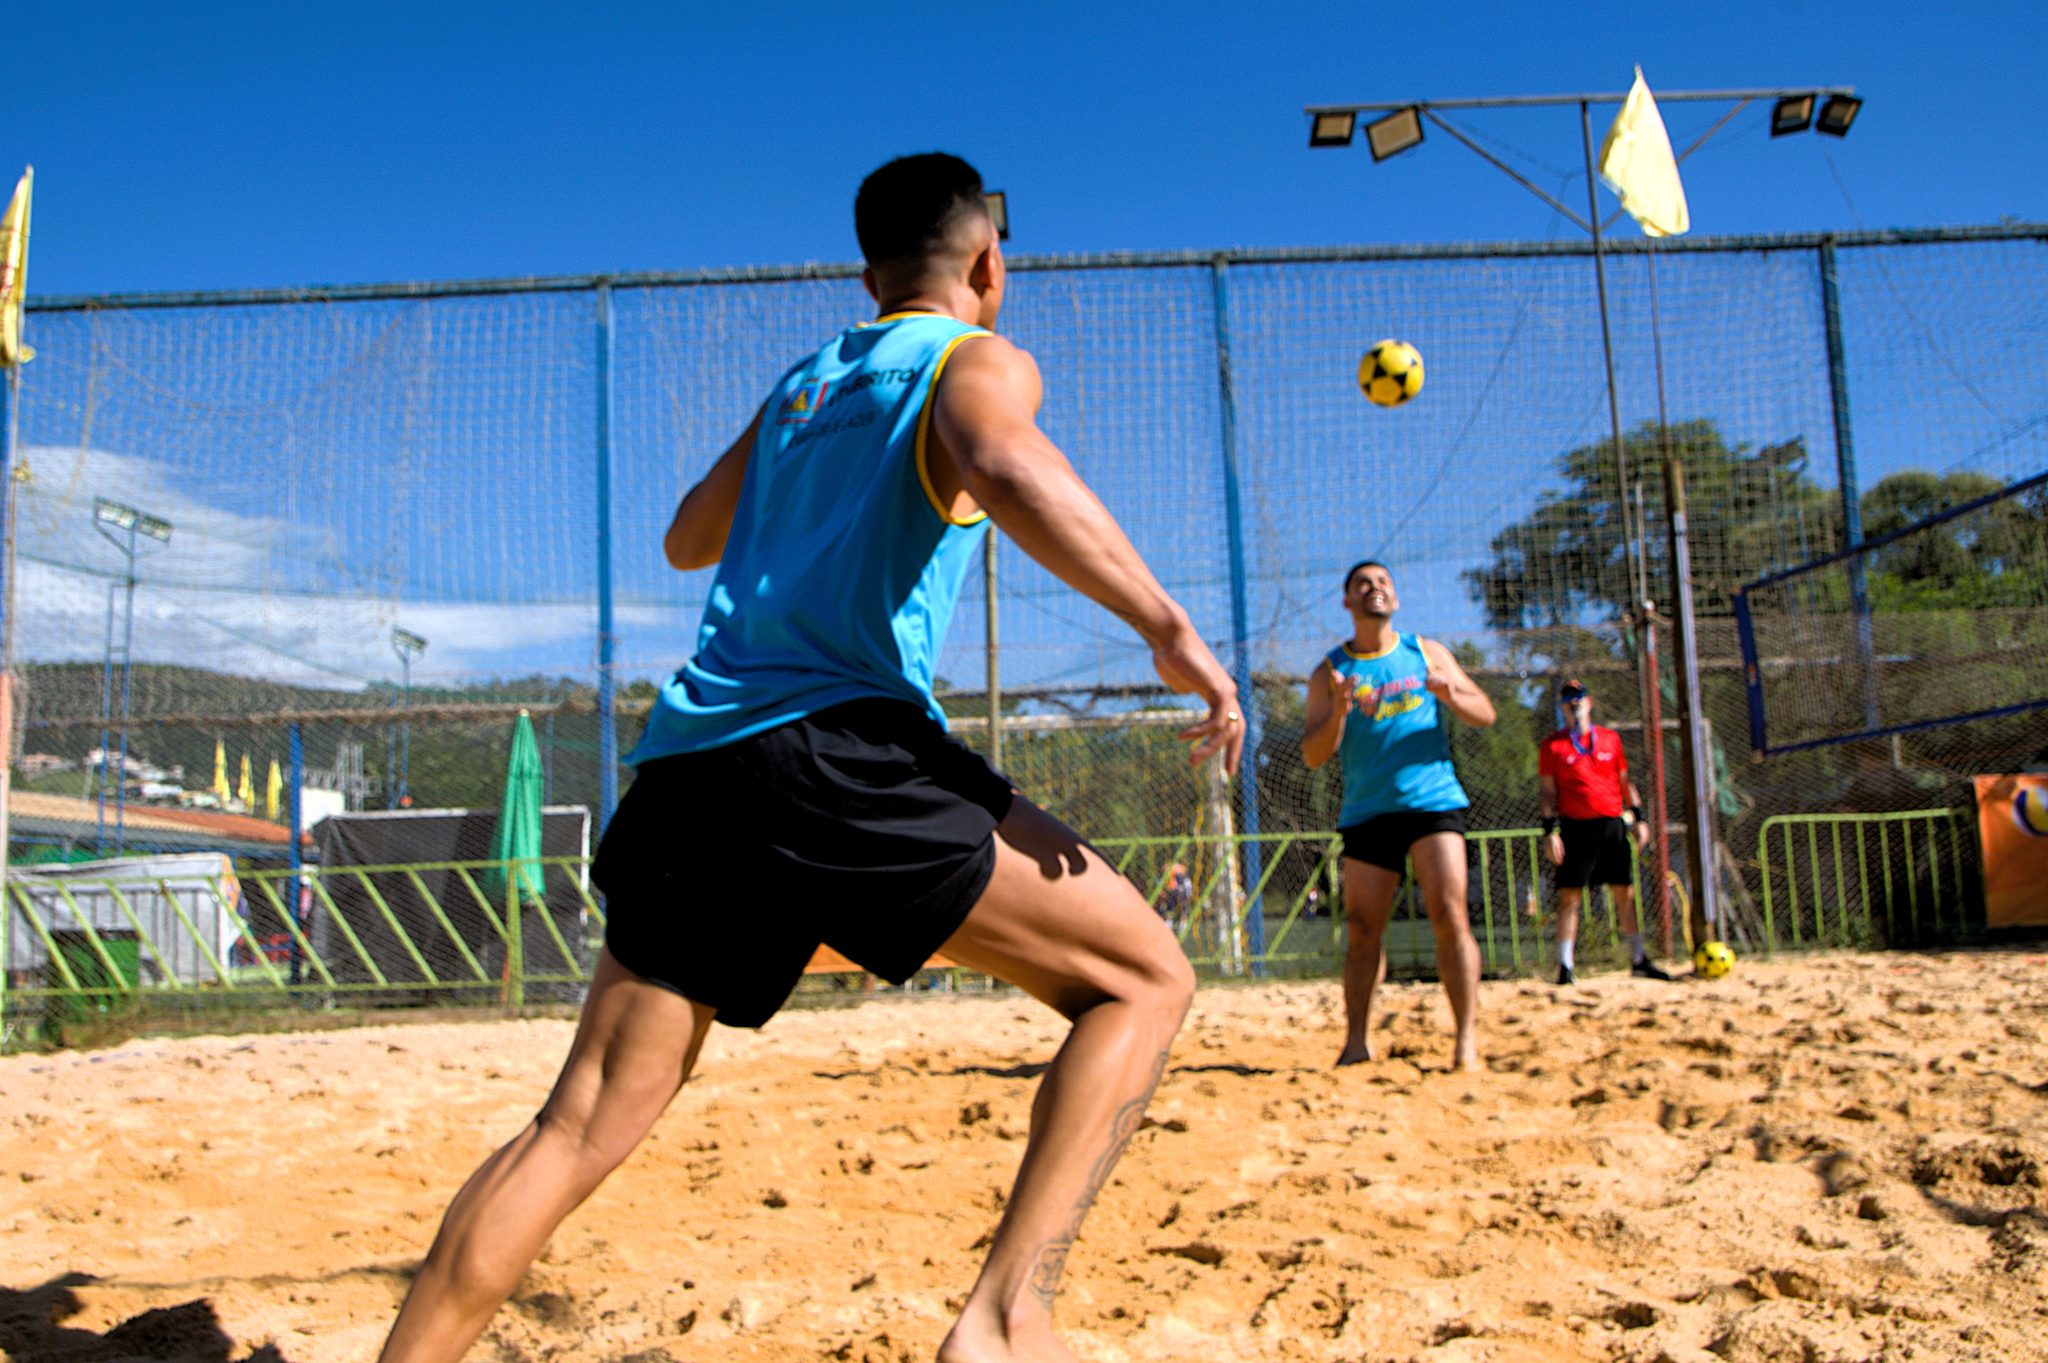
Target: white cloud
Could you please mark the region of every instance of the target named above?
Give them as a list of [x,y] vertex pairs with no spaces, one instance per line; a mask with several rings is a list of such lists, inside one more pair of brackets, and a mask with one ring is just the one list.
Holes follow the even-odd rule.
[[[95,530],[92,511],[95,496],[109,496],[174,524],[169,544],[142,543],[134,602],[133,656],[137,662],[174,663],[294,684],[344,688],[399,679],[401,668],[389,642],[394,626],[424,636],[429,648],[413,662],[412,682],[425,686],[532,673],[592,676],[596,661],[596,603],[417,602],[361,592],[308,593],[291,582],[334,575],[344,553],[326,529],[225,509],[182,490],[149,460],[108,450],[30,446],[23,461],[33,474],[18,490],[18,557],[13,599],[15,657],[24,661],[99,661],[106,653],[110,589],[117,645],[123,631],[125,552]],[[626,608],[620,625],[659,625],[669,612]]]

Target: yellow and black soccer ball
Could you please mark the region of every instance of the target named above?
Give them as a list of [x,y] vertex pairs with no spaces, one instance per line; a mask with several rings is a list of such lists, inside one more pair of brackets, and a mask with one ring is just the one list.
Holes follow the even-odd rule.
[[1400,406],[1416,396],[1423,386],[1424,368],[1422,359],[1415,347],[1404,341],[1388,339],[1377,342],[1367,352],[1359,365],[1358,382],[1366,397],[1376,405],[1388,408]]
[[1700,945],[1694,952],[1693,961],[1697,973],[1703,978],[1719,978],[1728,975],[1735,966],[1735,954],[1728,945],[1720,941],[1708,941]]

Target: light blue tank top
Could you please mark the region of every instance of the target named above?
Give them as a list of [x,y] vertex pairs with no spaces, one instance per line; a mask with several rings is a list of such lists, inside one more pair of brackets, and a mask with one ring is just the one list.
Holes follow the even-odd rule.
[[953,347],[988,332],[946,316],[901,312],[846,331],[789,371],[771,392],[750,454],[735,514],[698,634],[696,654],[663,687],[629,763],[720,746],[846,701],[876,697],[903,699],[946,721],[931,691],[936,660],[963,578],[988,527],[983,514],[955,523],[940,506],[925,464],[932,396]]
[[1468,807],[1469,801],[1455,775],[1438,700],[1426,687],[1427,664],[1418,636],[1400,633],[1389,650],[1368,656],[1354,653],[1347,641],[1326,656],[1330,666],[1350,682],[1352,699],[1340,744],[1343,796],[1339,825],[1348,827],[1379,815],[1396,812],[1440,812]]

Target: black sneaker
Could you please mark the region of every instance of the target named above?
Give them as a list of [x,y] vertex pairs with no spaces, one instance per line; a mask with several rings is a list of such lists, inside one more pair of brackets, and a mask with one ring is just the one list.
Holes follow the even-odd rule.
[[1570,986],[1577,984],[1575,972],[1572,967],[1560,964],[1558,970],[1556,981],[1557,986]]
[[1647,957],[1634,963],[1630,971],[1633,977],[1669,982],[1674,977]]

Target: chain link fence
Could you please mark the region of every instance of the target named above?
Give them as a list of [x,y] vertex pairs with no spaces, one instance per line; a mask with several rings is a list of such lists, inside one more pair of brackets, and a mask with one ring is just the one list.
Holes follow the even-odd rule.
[[[1474,898],[1524,915],[1541,885],[1506,849],[1536,822],[1535,754],[1560,676],[1581,677],[1648,787],[1647,699],[1658,690],[1671,809],[1682,809],[1672,676],[1647,686],[1628,619],[1640,579],[1670,611],[1660,461],[1673,451],[1687,467],[1701,676],[1730,909],[1762,941],[1786,890],[1763,846],[1777,816],[1969,808],[1969,777],[2048,762],[2042,719],[2024,714],[1752,761],[1733,595],[1745,582],[1840,550],[1852,508],[1868,534],[1888,516],[1935,511],[2048,467],[2047,228],[2021,227],[1685,242],[1656,248],[1668,419],[1657,420],[1647,247],[1616,249],[1608,265],[1624,448],[1610,441],[1590,257],[1570,244],[1017,259],[1003,329],[1039,358],[1048,394],[1041,419],[1240,679],[1252,723],[1245,771],[1230,781],[1189,767],[1172,730],[1182,717],[1129,632],[1003,543],[989,612],[977,572],[940,662],[941,697],[963,741],[993,754],[990,694],[999,696],[1000,763],[1028,793],[1097,841],[1126,840],[1133,880],[1172,911],[1176,863],[1202,895],[1261,906],[1248,941],[1191,946],[1224,962],[1330,915],[1335,770],[1306,771],[1298,752],[1306,674],[1347,631],[1339,577],[1355,558],[1389,562],[1401,590],[1400,627],[1446,641],[1496,701],[1498,725],[1452,735],[1475,829],[1503,835],[1474,876]],[[292,874],[294,800],[308,828],[325,813],[494,808],[518,711],[533,714],[551,805],[584,807],[601,830],[653,691],[689,650],[711,574],[669,571],[659,541],[678,498],[740,429],[783,366],[866,313],[854,267],[260,293],[32,299],[17,448],[12,857],[16,865],[188,852],[225,852],[246,875]],[[1355,388],[1359,355],[1390,334],[1426,355],[1429,387],[1399,410],[1371,408]],[[1820,275],[1831,257],[1841,306],[1825,308]],[[419,860],[475,859],[488,850],[464,845]]]

